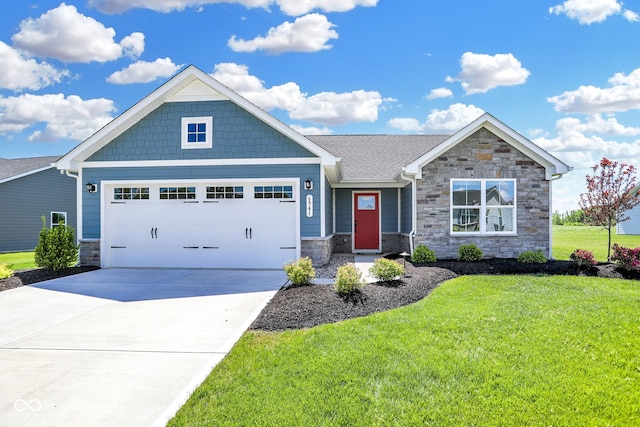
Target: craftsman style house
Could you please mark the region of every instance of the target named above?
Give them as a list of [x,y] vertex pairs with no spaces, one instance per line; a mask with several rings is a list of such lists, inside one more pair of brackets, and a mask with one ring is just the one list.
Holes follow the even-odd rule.
[[521,251],[541,249],[550,256],[552,182],[572,169],[487,113],[452,135],[391,135],[303,136],[197,68],[191,65],[57,161],[57,168],[77,178],[78,218],[82,263],[118,267],[278,268],[287,261],[310,255],[316,264],[326,263],[333,252],[373,253],[411,251],[419,243],[434,249],[439,258],[455,257],[460,244],[475,242],[488,257],[516,257]]

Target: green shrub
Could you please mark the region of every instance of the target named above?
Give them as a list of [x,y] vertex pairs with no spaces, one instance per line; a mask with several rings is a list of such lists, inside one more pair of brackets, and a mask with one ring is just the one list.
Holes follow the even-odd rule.
[[364,281],[362,277],[362,273],[352,264],[346,264],[338,268],[334,285],[334,289],[341,294],[348,294],[360,289],[364,285]]
[[297,261],[291,262],[285,265],[284,268],[289,280],[296,286],[307,285],[311,284],[313,279],[315,276],[315,270],[313,267],[312,260],[308,257],[303,257]]
[[590,251],[581,249],[577,249],[570,255],[570,259],[579,267],[589,267],[597,264],[597,260],[595,259],[593,253]]
[[411,256],[411,260],[416,263],[436,262],[436,257],[435,252],[424,245],[420,243],[414,250]]
[[10,277],[13,275],[13,270],[10,269],[7,264],[0,264],[0,279],[2,279]]
[[472,244],[461,245],[458,250],[458,261],[471,262],[480,261],[483,256],[483,251],[476,245],[472,243]]
[[517,257],[518,262],[525,263],[533,264],[537,263],[542,264],[547,262],[546,258],[542,251],[543,250],[538,250],[534,251],[528,250],[523,252],[519,254],[518,259]]
[[43,227],[40,232],[39,237],[39,241],[35,249],[35,262],[37,266],[49,270],[58,271],[76,264],[78,260],[78,247],[75,243],[74,232],[72,228],[64,225],[59,225],[49,230],[46,226],[46,221],[44,216],[42,216]]
[[404,267],[396,262],[388,259],[380,258],[375,260],[374,264],[369,270],[370,275],[374,277],[380,281],[390,281],[395,279],[404,274]]

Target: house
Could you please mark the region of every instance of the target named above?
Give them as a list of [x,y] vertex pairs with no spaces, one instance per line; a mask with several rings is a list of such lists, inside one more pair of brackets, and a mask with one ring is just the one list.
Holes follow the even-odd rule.
[[30,251],[36,247],[42,225],[41,217],[44,216],[48,227],[56,226],[61,222],[75,228],[76,224],[76,181],[60,173],[53,165],[60,156],[13,159],[0,158],[0,252]]
[[541,250],[551,256],[551,183],[572,169],[487,113],[452,135],[383,135],[303,136],[195,67],[189,66],[57,161],[57,168],[77,177],[81,263],[115,267],[278,268],[290,260],[309,255],[316,265],[326,263],[334,252],[376,253],[410,251],[420,243],[434,249],[438,258],[456,258],[458,245],[472,242],[481,247],[487,257],[514,257],[524,250]]
[[[621,222],[616,223],[616,230],[617,234],[634,235],[640,235],[640,205],[636,205],[635,207],[625,213],[629,218],[628,220]],[[640,189],[639,185],[632,190],[632,194],[635,193],[637,194]]]

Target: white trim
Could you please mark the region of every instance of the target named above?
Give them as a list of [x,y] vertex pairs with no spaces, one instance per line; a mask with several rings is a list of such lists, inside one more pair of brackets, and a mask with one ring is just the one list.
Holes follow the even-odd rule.
[[48,166],[43,167],[25,172],[0,180],[0,184],[1,184],[17,179],[41,172],[55,167],[55,163],[54,165],[53,163]]
[[326,181],[325,179],[324,168],[320,168],[320,235],[325,237],[326,233],[326,214],[325,209],[326,211],[325,205],[326,201],[325,194]]
[[238,159],[204,159],[182,160],[154,160],[132,161],[110,161],[84,162],[82,168],[114,168],[137,167],[170,167],[193,166],[223,166],[228,165],[233,166],[256,165],[286,165],[309,164],[320,164],[320,158],[271,158],[263,159],[242,158]]
[[[370,191],[358,189],[351,192],[352,216],[352,229],[351,233],[352,253],[380,253],[382,249],[382,224],[381,220],[382,208],[382,196],[381,191]],[[378,225],[379,229],[378,244],[378,249],[355,249],[355,205],[354,199],[356,194],[369,194],[374,193],[378,194],[377,200],[378,204]]]
[[336,234],[336,191],[335,187],[332,186],[332,234]]
[[402,188],[407,184],[400,182],[395,181],[389,182],[383,182],[369,181],[365,182],[361,181],[348,181],[344,182],[331,184],[333,188],[358,188],[363,189],[396,188]]
[[[208,149],[213,147],[213,116],[205,116],[203,117],[182,117],[181,122],[181,149]],[[188,139],[189,133],[188,129],[189,125],[197,125],[204,124],[205,126],[205,142],[189,142]]]
[[401,231],[401,216],[402,212],[401,207],[401,188],[398,188],[397,191],[397,232],[400,233]]
[[52,229],[54,228],[53,216],[54,212],[56,214],[63,214],[64,216],[64,224],[62,225],[67,226],[68,224],[68,216],[67,212],[59,211],[50,211],[50,224],[49,228]]

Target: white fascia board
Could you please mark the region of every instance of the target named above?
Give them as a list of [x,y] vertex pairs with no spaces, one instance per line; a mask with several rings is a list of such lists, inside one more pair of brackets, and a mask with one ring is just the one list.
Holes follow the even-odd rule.
[[6,178],[2,180],[0,180],[0,184],[8,182],[37,173],[53,168],[55,164],[51,164],[51,165],[32,170]]
[[[320,158],[323,165],[331,166],[336,164],[337,158],[305,137],[216,80],[191,64],[185,69],[99,130],[60,159],[56,164],[58,169],[77,170],[78,165],[132,126],[152,111],[170,99],[175,94],[198,79],[203,83],[222,95],[219,99],[227,99],[244,109]],[[75,166],[71,165],[75,162]]]
[[195,166],[216,166],[235,165],[239,166],[256,165],[279,165],[302,164],[320,164],[320,158],[268,158],[264,159],[256,158],[218,159],[168,160],[119,161],[107,161],[85,162],[82,165],[83,168],[120,168],[143,167],[172,167]]
[[365,188],[402,188],[407,184],[394,181],[343,181],[332,185],[333,188],[356,188],[360,189]]
[[555,175],[563,174],[569,172],[572,168],[533,143],[488,113],[486,113],[481,116],[444,141],[438,146],[408,165],[404,170],[407,174],[414,175],[418,179],[422,179],[422,168],[483,127],[495,134],[509,144],[545,167],[547,181]]

